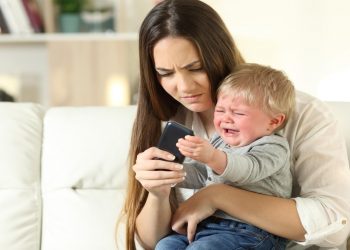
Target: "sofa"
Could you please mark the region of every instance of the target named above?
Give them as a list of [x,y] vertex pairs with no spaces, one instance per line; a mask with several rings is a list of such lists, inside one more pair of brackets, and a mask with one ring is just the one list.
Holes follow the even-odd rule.
[[[115,224],[124,199],[127,179],[127,156],[130,140],[131,130],[136,110],[136,106],[116,107],[54,107],[46,109],[36,103],[0,103],[0,250],[109,250],[116,249],[115,236]],[[329,103],[340,123],[350,150],[350,120],[349,115],[350,103]],[[117,237],[123,250],[123,230],[121,229]]]

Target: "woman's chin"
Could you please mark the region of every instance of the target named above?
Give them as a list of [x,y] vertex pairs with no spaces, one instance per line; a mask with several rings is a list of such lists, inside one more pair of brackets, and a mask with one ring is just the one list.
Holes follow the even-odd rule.
[[183,104],[186,108],[193,112],[197,112],[198,113],[208,111],[211,107],[212,109],[212,106],[207,104],[199,103],[192,103],[188,104]]

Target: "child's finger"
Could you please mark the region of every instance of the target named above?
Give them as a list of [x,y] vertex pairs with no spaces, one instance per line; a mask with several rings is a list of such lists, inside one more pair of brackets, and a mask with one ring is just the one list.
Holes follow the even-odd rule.
[[202,138],[198,137],[199,136],[194,136],[186,135],[185,138],[185,140],[190,141],[188,142],[198,143],[202,142]]

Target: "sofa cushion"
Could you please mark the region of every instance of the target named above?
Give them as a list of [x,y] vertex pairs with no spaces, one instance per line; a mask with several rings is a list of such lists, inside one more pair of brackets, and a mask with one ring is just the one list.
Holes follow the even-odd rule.
[[117,217],[124,199],[124,192],[126,184],[127,158],[130,141],[131,129],[135,113],[135,106],[130,107],[96,108],[89,107],[73,108],[51,108],[47,113],[44,119],[44,137],[43,146],[42,169],[43,219],[42,250],[49,250],[60,249],[71,250],[82,249],[86,250],[93,249],[115,249],[115,237],[114,232]]
[[0,103],[0,205],[0,249],[29,249],[40,250],[41,226],[40,164],[42,137],[42,119],[44,115],[44,111],[41,106],[33,104],[29,104]]

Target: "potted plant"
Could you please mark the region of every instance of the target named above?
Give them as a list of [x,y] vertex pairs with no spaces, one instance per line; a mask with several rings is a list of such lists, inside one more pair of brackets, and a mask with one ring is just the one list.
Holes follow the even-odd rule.
[[80,14],[85,4],[86,0],[55,0],[55,3],[58,9],[58,22],[60,27],[60,31],[66,33],[79,32],[81,23]]

